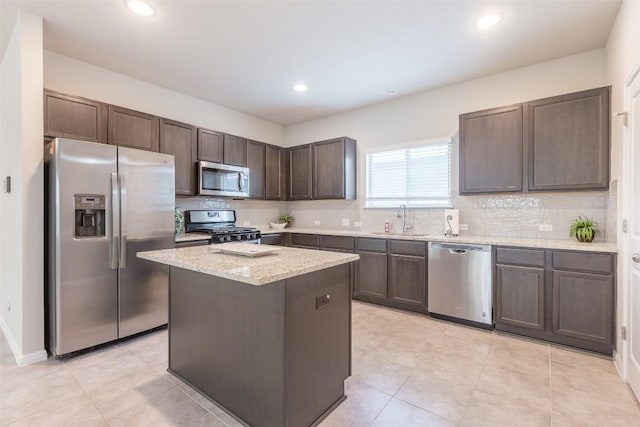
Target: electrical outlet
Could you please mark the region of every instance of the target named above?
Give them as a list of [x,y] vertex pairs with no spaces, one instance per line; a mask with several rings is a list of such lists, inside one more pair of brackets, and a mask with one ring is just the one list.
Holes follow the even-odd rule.
[[321,221],[319,220],[314,220],[314,225],[321,225]]
[[354,224],[352,224],[356,227],[361,227],[362,223],[361,221],[354,221]]
[[548,232],[553,231],[553,225],[551,224],[539,224],[538,229],[540,231],[544,232]]
[[349,226],[350,223],[349,218],[343,218],[341,222],[342,226]]
[[459,224],[459,230],[464,231],[470,230],[469,229],[469,228],[468,224]]
[[250,222],[251,221],[244,221],[243,224],[243,226],[249,226],[251,225]]

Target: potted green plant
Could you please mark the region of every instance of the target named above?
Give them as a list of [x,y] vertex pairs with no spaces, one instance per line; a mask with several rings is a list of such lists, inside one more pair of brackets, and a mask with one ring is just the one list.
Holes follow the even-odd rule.
[[571,225],[569,233],[570,237],[574,238],[580,242],[592,242],[601,232],[601,231],[597,222],[584,216],[579,216]]
[[293,216],[289,214],[283,214],[278,218],[278,222],[276,223],[270,223],[272,229],[273,228],[280,229],[284,229],[287,225],[293,222],[294,220]]

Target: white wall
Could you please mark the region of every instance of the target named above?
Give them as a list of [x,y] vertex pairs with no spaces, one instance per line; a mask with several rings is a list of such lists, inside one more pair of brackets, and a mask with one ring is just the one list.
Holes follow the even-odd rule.
[[232,110],[155,85],[139,80],[63,55],[45,49],[44,56],[44,86],[49,89],[104,102],[207,128],[241,136],[281,146],[284,138],[284,130],[282,126]]
[[41,18],[21,11],[17,16],[15,26],[1,65],[1,102],[0,177],[12,176],[12,191],[0,197],[0,229],[2,238],[0,244],[0,322],[19,365],[27,364],[47,358],[44,350],[43,219],[43,103],[42,99],[43,81],[42,60],[43,46]]
[[[606,46],[606,58],[608,77],[612,85],[612,113],[625,111],[624,98],[625,84],[632,73],[640,64],[640,2],[625,0],[622,5]],[[628,201],[624,196],[628,182],[623,174],[623,158],[624,128],[621,118],[615,116],[612,120],[612,179],[618,179],[620,183],[618,203],[618,219],[617,224],[621,224],[624,217],[628,211]],[[623,269],[625,260],[629,255],[621,228],[618,225],[618,241],[623,243],[621,252],[619,253],[618,272],[617,313],[618,329],[623,326],[628,326],[629,318],[628,302],[629,294],[628,290],[630,285]],[[624,366],[621,356],[626,350],[625,343],[621,339],[621,334],[617,332],[617,349],[616,360],[624,375]]]
[[[528,238],[554,238],[567,239],[569,223],[581,213],[595,218],[605,229],[608,197],[606,192],[580,193],[567,193],[465,197],[457,196],[457,139],[459,114],[608,85],[604,48],[579,54],[406,97],[285,128],[285,145],[290,146],[340,136],[356,138],[358,146],[358,200],[354,202],[289,202],[288,207],[296,219],[296,225],[313,226],[315,220],[321,221],[321,226],[340,227],[341,218],[362,222],[362,230],[382,230],[385,218],[392,220],[392,228],[397,226],[394,213],[387,210],[364,209],[365,153],[372,148],[452,135],[454,142],[452,180],[453,205],[461,210],[461,222],[469,224],[468,234]],[[442,210],[411,210],[411,223],[423,233],[444,233]],[[554,228],[553,232],[538,232],[539,223],[551,224]],[[615,233],[611,233],[607,240],[615,240]]]

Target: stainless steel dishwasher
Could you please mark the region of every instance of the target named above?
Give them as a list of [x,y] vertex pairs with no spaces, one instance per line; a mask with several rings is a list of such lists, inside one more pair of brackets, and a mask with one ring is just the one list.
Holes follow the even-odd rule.
[[493,324],[492,313],[492,263],[491,246],[486,245],[460,244],[428,242],[428,309],[430,313],[489,325]]

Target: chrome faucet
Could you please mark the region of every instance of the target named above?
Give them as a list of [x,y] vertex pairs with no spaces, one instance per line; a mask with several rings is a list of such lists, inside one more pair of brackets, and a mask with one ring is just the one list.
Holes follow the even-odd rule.
[[[402,217],[403,221],[402,228],[402,232],[405,233],[410,229],[412,228],[412,226],[407,224],[407,207],[405,203],[401,204],[396,214],[397,218],[401,218]],[[401,214],[402,211],[402,215]]]

